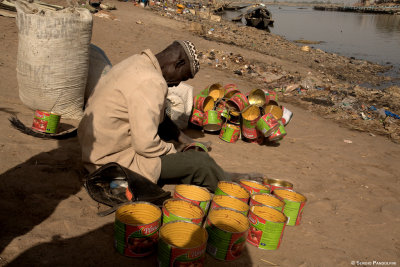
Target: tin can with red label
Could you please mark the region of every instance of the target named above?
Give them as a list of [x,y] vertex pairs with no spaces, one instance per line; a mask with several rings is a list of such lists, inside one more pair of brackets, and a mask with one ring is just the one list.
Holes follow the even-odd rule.
[[194,108],[203,112],[207,112],[208,110],[212,110],[214,106],[214,99],[210,96],[200,95],[196,95],[194,98],[193,106]]
[[281,120],[279,120],[279,126],[268,138],[269,141],[274,142],[282,140],[287,134],[284,126]]
[[263,184],[269,185],[271,190],[271,194],[276,188],[281,189],[293,189],[293,184],[287,181],[279,179],[267,178],[263,180]]
[[114,244],[117,251],[125,256],[134,257],[143,257],[149,255],[155,251],[158,238],[158,232],[161,225],[161,219],[162,211],[156,206],[147,202],[135,202],[135,203],[124,205],[119,208],[118,209],[115,214],[114,233]]
[[215,101],[224,97],[225,88],[219,83],[215,83],[207,87],[202,91],[201,90],[201,94],[211,96],[214,100]]
[[250,209],[248,218],[250,223],[250,227],[247,238],[247,241],[251,244],[261,249],[272,250],[278,249],[281,243],[286,223],[288,218],[281,212],[277,210],[270,207],[264,206],[252,206]]
[[228,84],[224,86],[225,92],[224,97],[228,99],[230,98],[236,93],[240,92],[237,87],[236,84]]
[[209,238],[207,242],[207,252],[215,258],[224,261],[231,261],[239,258],[241,255],[244,248],[247,234],[249,227],[249,222],[246,216],[239,212],[238,211],[226,208],[218,208],[210,211],[205,223],[205,229],[207,230]]
[[204,113],[201,111],[197,109],[193,109],[192,115],[190,119],[190,122],[195,125],[199,126],[203,126],[204,117]]
[[200,267],[204,266],[204,262],[206,250],[208,235],[207,231],[202,227],[189,221],[173,221],[163,225],[160,229],[160,237],[158,245],[157,254],[158,266],[163,267],[188,266],[196,266]]
[[249,92],[247,96],[249,104],[251,105],[255,105],[261,107],[265,105],[266,101],[266,96],[264,91],[260,89],[254,89]]
[[177,198],[191,201],[192,202],[201,207],[201,208],[204,212],[204,214],[207,214],[211,199],[211,195],[207,189],[206,188],[194,185],[182,184],[180,184],[175,187],[174,196],[174,198]]
[[238,139],[240,134],[240,127],[237,125],[232,124],[228,123],[225,123],[222,127],[219,136],[219,138],[224,141],[231,143],[235,143]]
[[265,185],[259,182],[251,180],[240,180],[239,184],[243,187],[248,191],[249,191],[251,195],[255,193],[270,193],[270,189],[268,185]]
[[258,136],[256,127],[257,123],[260,118],[260,112],[259,108],[255,105],[248,105],[242,112],[242,135],[247,138],[250,139],[257,139]]
[[193,150],[205,152],[208,152],[208,148],[203,144],[199,142],[196,142],[192,143],[186,146],[182,151],[184,152],[189,150]]
[[228,102],[232,102],[238,107],[239,111],[241,111],[249,105],[249,103],[247,97],[243,94],[239,92],[240,93],[236,93],[230,98],[229,98]]
[[267,113],[260,118],[257,123],[257,129],[262,132],[262,134],[266,137],[267,137],[273,133],[279,126],[280,125],[278,121],[276,120],[272,114],[268,113]]
[[292,190],[288,189],[275,189],[273,194],[280,198],[285,202],[284,214],[288,217],[287,225],[292,226],[299,225],[302,217],[303,211],[305,205],[307,200],[305,196]]
[[38,110],[36,110],[34,114],[33,124],[32,125],[32,129],[38,131],[46,133],[56,133],[58,128],[61,117],[61,115],[55,113]]
[[265,92],[266,100],[266,104],[269,104],[270,101],[273,101],[278,102],[278,96],[276,92],[272,90],[264,89],[262,90]]

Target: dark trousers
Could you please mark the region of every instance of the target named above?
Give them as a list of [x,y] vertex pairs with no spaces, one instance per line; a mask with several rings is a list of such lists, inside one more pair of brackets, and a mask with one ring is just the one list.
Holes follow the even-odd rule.
[[165,184],[192,184],[205,187],[212,192],[214,192],[219,181],[228,180],[225,176],[225,174],[221,167],[210,157],[208,153],[199,151],[189,150],[185,152],[180,152],[168,155],[161,156],[161,173],[159,181],[159,185],[161,186]]

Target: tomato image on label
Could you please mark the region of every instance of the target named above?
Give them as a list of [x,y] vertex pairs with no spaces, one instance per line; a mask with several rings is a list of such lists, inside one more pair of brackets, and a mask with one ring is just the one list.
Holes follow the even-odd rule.
[[155,250],[155,249],[157,242],[158,235],[154,235],[147,237],[143,238],[131,237],[128,238],[128,248],[132,253],[137,254],[143,254],[150,253]]
[[251,226],[249,231],[248,234],[248,240],[249,242],[255,244],[253,245],[258,245],[260,243],[261,237],[263,232],[262,231],[257,229],[253,226]]

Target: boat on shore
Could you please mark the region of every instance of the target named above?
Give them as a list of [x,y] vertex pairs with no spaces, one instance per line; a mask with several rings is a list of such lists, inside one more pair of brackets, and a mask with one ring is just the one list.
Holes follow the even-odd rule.
[[273,26],[274,20],[272,19],[272,15],[270,11],[268,10],[264,4],[261,4],[257,5],[253,5],[240,9],[241,14],[238,16],[232,19],[232,21],[236,22],[240,22],[244,25],[255,27],[261,29],[266,29]]

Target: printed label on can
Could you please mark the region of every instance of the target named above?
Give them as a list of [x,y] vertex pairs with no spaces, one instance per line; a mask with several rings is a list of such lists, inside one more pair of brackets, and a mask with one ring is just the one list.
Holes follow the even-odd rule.
[[204,114],[204,113],[197,109],[194,109],[191,117],[190,122],[194,124],[199,126],[203,126]]
[[238,140],[240,132],[240,128],[238,127],[230,127],[229,125],[225,124],[222,128],[219,136],[220,138],[221,139],[227,142],[234,143]]
[[158,261],[160,267],[167,267],[174,266],[180,267],[199,266],[204,266],[204,262],[206,247],[206,242],[202,245],[196,248],[192,248],[188,249],[174,247],[168,244],[161,238],[160,238],[158,246]]
[[291,201],[287,199],[283,199],[283,200],[285,203],[285,207],[283,212],[288,218],[287,225],[292,226],[299,225],[301,220],[302,215],[305,204],[305,202],[299,202]]
[[248,233],[247,241],[252,244],[262,249],[270,250],[274,250],[279,248],[283,236],[283,232],[285,227],[285,223],[280,223],[268,221],[256,215],[250,210],[249,215],[250,229]]
[[257,193],[270,193],[270,190],[267,188],[264,189],[260,188],[253,187],[244,183],[240,183],[240,185],[244,187],[245,189],[249,191],[251,195]]
[[204,214],[207,214],[208,209],[210,205],[210,201],[198,201],[187,198],[181,195],[176,192],[174,192],[174,198],[177,198],[187,200],[197,205],[203,210]]
[[158,220],[150,224],[137,226],[127,225],[123,223],[116,219],[114,224],[115,242],[115,246],[117,251],[127,256],[134,257],[141,257],[146,256],[154,252],[157,244],[158,236],[158,231],[161,225],[161,220]]
[[234,260],[240,256],[243,250],[245,243],[245,236],[246,232],[242,233],[230,233],[222,230],[218,228],[211,223],[207,218],[205,228],[207,230],[209,237],[207,244],[207,252],[214,256],[216,259],[229,261]]
[[163,224],[173,221],[183,220],[186,221],[190,221],[196,224],[200,225],[202,222],[203,218],[187,218],[179,216],[176,215],[171,213],[164,207],[162,207],[163,217]]

